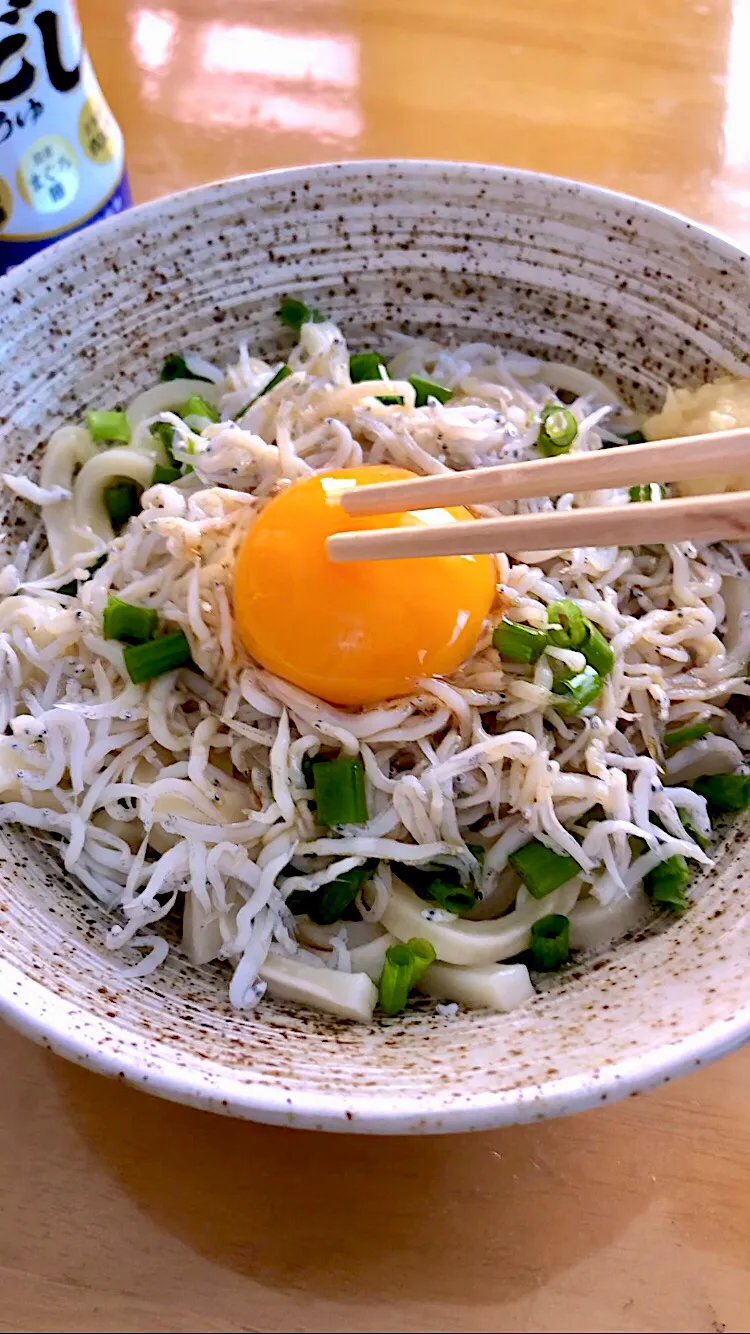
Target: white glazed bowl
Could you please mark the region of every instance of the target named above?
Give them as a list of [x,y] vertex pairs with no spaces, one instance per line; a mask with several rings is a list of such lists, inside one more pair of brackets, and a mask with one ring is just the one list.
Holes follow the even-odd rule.
[[[694,382],[743,365],[750,340],[749,259],[728,243],[673,214],[605,191],[552,178],[484,166],[380,162],[304,168],[228,181],[157,201],[57,245],[0,282],[0,468],[34,466],[39,446],[53,428],[93,403],[112,402],[153,381],[165,351],[190,348],[216,360],[233,355],[241,335],[263,353],[274,353],[281,333],[275,315],[279,295],[297,290],[333,314],[356,345],[375,346],[385,325],[444,338],[488,337],[507,347],[571,361],[609,377],[637,407],[654,406],[667,383]],[[155,977],[125,983],[116,959],[102,948],[103,916],[48,852],[20,830],[0,826],[0,1011],[13,1025],[67,1057],[174,1099],[253,1119],[302,1126],[373,1132],[465,1130],[565,1113],[652,1086],[741,1044],[750,1031],[750,924],[745,904],[749,860],[735,828],[696,904],[683,919],[652,927],[586,967],[574,968],[525,1008],[507,1016],[480,1011],[442,1019],[427,1008],[367,1029],[270,1002],[248,1015],[228,1008],[224,967],[193,968],[175,951]],[[0,515],[20,537],[31,520],[27,507],[2,497]]]

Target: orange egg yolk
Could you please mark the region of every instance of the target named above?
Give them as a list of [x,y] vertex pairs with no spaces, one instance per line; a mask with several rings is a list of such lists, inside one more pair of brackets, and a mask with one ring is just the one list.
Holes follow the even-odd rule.
[[473,517],[464,507],[376,516],[349,516],[337,501],[343,489],[414,477],[413,472],[381,464],[334,471],[295,482],[268,503],[250,529],[239,552],[234,577],[234,613],[240,638],[250,655],[265,668],[322,699],[341,705],[366,705],[410,692],[420,678],[451,674],[472,651],[495,596],[496,574],[493,558],[483,555],[340,563],[327,559],[325,538],[339,532],[457,522]]

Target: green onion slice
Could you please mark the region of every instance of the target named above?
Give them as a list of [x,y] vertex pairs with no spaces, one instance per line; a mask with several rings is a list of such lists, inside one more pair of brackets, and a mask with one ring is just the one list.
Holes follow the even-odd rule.
[[664,747],[669,750],[676,750],[687,744],[704,738],[711,730],[710,723],[704,722],[684,726],[666,732],[663,739]]
[[335,880],[312,892],[299,891],[299,901],[302,906],[294,910],[307,913],[311,920],[319,925],[328,925],[339,921],[354,902],[361,888],[371,876],[377,864],[375,860],[368,860],[363,865],[341,875]]
[[156,610],[141,607],[126,602],[111,594],[103,611],[103,630],[105,639],[112,639],[131,644],[141,644],[153,639],[158,624],[158,614]]
[[550,643],[556,647],[583,651],[588,635],[590,624],[578,605],[573,599],[563,599],[549,604],[547,611],[548,619],[548,635]]
[[547,632],[511,620],[504,616],[493,633],[493,644],[499,655],[509,661],[528,663],[535,663],[546,649],[548,641]]
[[313,763],[313,777],[318,823],[325,826],[356,825],[366,823],[368,816],[363,765],[358,757],[342,756],[327,760],[318,760]]
[[638,430],[635,430],[625,434],[624,441],[629,444],[637,444],[646,442],[646,437],[642,431]]
[[154,468],[151,484],[153,486],[160,484],[170,484],[178,480],[183,476],[183,472],[181,468],[177,466],[173,467],[156,464]]
[[596,699],[601,692],[604,683],[602,677],[588,664],[581,673],[565,673],[554,682],[552,690],[555,697],[554,706],[561,715],[567,717],[575,716]]
[[174,458],[172,452],[172,446],[174,441],[175,429],[169,422],[161,421],[156,421],[151,424],[150,433],[155,440],[157,440],[164,450],[167,458],[170,463],[174,464]]
[[110,484],[104,488],[103,497],[103,502],[113,526],[118,531],[134,516],[139,513],[141,507],[140,502],[141,490],[134,481],[124,479]]
[[161,381],[170,381],[180,379],[190,379],[210,383],[209,377],[203,376],[190,371],[184,358],[180,354],[171,353],[166,355],[163,361],[160,377]]
[[[214,406],[210,404],[200,395],[194,394],[177,410],[177,414],[184,419],[191,416],[205,418],[215,423],[220,420],[220,414]],[[168,423],[161,423],[167,426]]]
[[557,853],[537,840],[532,840],[509,855],[508,861],[534,897],[540,899],[545,897],[580,873],[581,868],[578,862],[571,857]]
[[327,317],[318,309],[314,307],[309,307],[297,298],[287,297],[282,299],[278,314],[282,323],[295,332],[299,333],[302,325],[306,323],[324,323]]
[[351,383],[359,383],[372,380],[387,378],[387,368],[380,354],[373,352],[351,354],[349,365]]
[[397,876],[425,901],[435,903],[443,909],[457,916],[465,915],[475,907],[477,902],[476,888],[463,882],[458,870],[434,863],[420,865],[393,863],[393,869]]
[[239,420],[259,399],[272,391],[275,387],[292,374],[290,367],[284,364],[271,378],[263,388],[236,414],[235,420]]
[[456,915],[462,915],[471,911],[476,905],[477,898],[475,889],[469,886],[464,886],[439,877],[430,878],[429,884],[420,896],[432,900],[442,908]]
[[547,631],[550,643],[559,648],[573,649],[582,653],[591,667],[602,676],[608,675],[614,665],[614,653],[606,639],[598,628],[586,617],[573,599],[563,599],[548,606],[549,627]]
[[590,667],[602,677],[606,676],[613,668],[615,660],[615,655],[609,643],[599,629],[591,623],[587,623],[588,627],[588,636],[582,651]]
[[[79,586],[79,581],[75,579],[66,583],[55,591],[61,594],[68,596],[76,596],[78,592]],[[84,578],[81,582],[87,582],[105,563],[108,555],[104,554],[97,559],[87,570]]]
[[415,407],[427,406],[429,399],[435,399],[441,404],[445,404],[452,396],[452,391],[444,386],[418,376],[408,376],[409,382],[415,390]]
[[424,938],[414,937],[408,941],[408,947],[411,951],[413,957],[411,986],[415,985],[420,981],[427,969],[435,961],[436,952],[432,944]]
[[666,490],[663,485],[654,483],[629,487],[629,501],[641,503],[648,502],[656,502],[664,498],[666,494]]
[[554,971],[569,960],[569,945],[570,923],[568,917],[561,914],[549,914],[533,923],[531,927],[531,937],[530,948],[534,967],[541,971]]
[[124,411],[117,410],[91,410],[86,413],[86,425],[94,443],[128,443],[131,436],[130,424]]
[[709,776],[697,779],[691,785],[694,791],[705,798],[711,812],[717,814],[745,811],[750,805],[750,774],[733,773],[733,774]]
[[191,661],[190,646],[184,632],[178,631],[150,641],[146,643],[126,646],[123,652],[126,669],[133,684],[140,684],[169,672],[189,665]]
[[[355,353],[350,358],[349,368],[352,383],[360,383],[368,381],[388,378],[386,365],[378,353]],[[402,405],[404,401],[400,395],[379,395],[377,400],[386,405]]]
[[690,812],[683,808],[678,808],[677,813],[686,832],[698,845],[704,851],[709,847],[709,839],[698,830],[692,819]]
[[567,408],[549,404],[540,414],[540,427],[537,444],[540,453],[546,457],[552,457],[569,451],[578,434],[578,424],[573,413]]
[[684,891],[690,880],[690,872],[685,858],[678,854],[667,859],[658,865],[644,877],[644,889],[655,904],[677,912],[684,911],[689,905]]
[[380,1005],[386,1015],[394,1015],[403,1011],[407,1003],[409,991],[412,985],[414,962],[414,954],[408,945],[399,943],[391,946],[387,951],[379,985],[379,997]]

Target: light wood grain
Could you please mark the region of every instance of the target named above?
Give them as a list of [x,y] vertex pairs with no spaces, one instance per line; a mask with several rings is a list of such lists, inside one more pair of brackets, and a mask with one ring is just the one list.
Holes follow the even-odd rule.
[[439,507],[469,505],[513,499],[552,496],[655,482],[674,482],[714,475],[741,474],[750,459],[750,431],[741,429],[594,451],[468,470],[460,473],[451,472],[341,491],[340,504],[351,515],[377,515]]
[[653,1094],[566,1120],[471,1136],[360,1140],[246,1125],[167,1104],[78,1070],[6,1033],[1,1044],[6,1073],[0,1135],[3,1190],[0,1319],[8,1328],[39,1331],[447,1331],[737,1331],[747,1329],[750,1155],[747,1121],[747,1060],[742,1054]]
[[750,491],[661,501],[657,508],[649,502],[517,515],[498,518],[335,534],[326,540],[327,556],[335,562],[372,561],[502,552],[514,554],[589,546],[632,545],[686,541],[746,540],[750,533]]
[[[750,1324],[750,1056],[745,1052],[654,1094],[568,1120],[455,1139],[354,1141],[243,1125],[162,1103],[68,1066],[7,1031],[0,1031],[0,1186],[0,1329],[32,1331],[582,1331],[742,1331]],[[750,121],[746,114],[748,38],[740,0],[528,0],[521,6],[490,0],[224,0],[78,0],[94,62],[126,135],[133,186],[139,199],[239,171],[340,156],[403,154],[500,161],[582,177],[664,202],[750,242]],[[325,49],[308,45],[320,37],[337,42],[351,82],[322,82]],[[216,54],[216,30],[225,68],[205,70],[207,46]],[[303,45],[259,45],[257,29]]]

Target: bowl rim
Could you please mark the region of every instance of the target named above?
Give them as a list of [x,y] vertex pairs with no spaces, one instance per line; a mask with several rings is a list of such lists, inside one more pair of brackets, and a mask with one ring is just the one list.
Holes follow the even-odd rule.
[[[242,1081],[216,1067],[184,1066],[156,1052],[153,1064],[143,1060],[146,1043],[132,1042],[128,1051],[115,1023],[96,1018],[0,959],[0,1016],[16,1031],[74,1063],[168,1100],[246,1120],[291,1127],[366,1134],[459,1133],[537,1121],[569,1114],[644,1093],[736,1050],[750,1037],[750,1013],[738,1013],[730,1020],[719,1020],[684,1039],[600,1068],[596,1075],[574,1075],[497,1093],[470,1094],[462,1097],[437,1093],[418,1097],[399,1093],[397,1098],[379,1091],[351,1096]],[[94,1032],[79,1031],[82,1013]],[[111,1044],[102,1042],[102,1035],[113,1038]]]
[[[750,1003],[728,1019],[717,1020],[678,1041],[601,1066],[595,1074],[569,1076],[494,1093],[396,1095],[377,1090],[351,1096],[241,1080],[217,1064],[183,1066],[155,1041],[122,1032],[114,1021],[103,1020],[30,977],[0,956],[0,1016],[19,1032],[73,1062],[166,1099],[244,1119],[298,1127],[377,1134],[466,1132],[564,1115],[649,1090],[738,1048],[750,1038]],[[750,252],[720,231],[671,208],[589,182],[533,170],[471,161],[387,157],[326,161],[241,174],[214,180],[151,199],[55,242],[0,277],[0,303],[8,299],[19,281],[44,272],[51,261],[57,267],[93,241],[97,244],[155,218],[176,199],[207,197],[227,186],[246,184],[260,190],[265,183],[298,182],[320,173],[341,170],[353,177],[395,171],[419,175],[439,171],[451,177],[473,173],[491,179],[547,183],[554,189],[571,190],[591,200],[627,208],[641,217],[661,219],[680,229],[710,238],[716,251],[734,260],[750,258]]]
[[151,212],[156,214],[172,200],[194,198],[231,185],[272,182],[283,178],[291,182],[307,177],[312,173],[341,170],[364,176],[373,171],[413,171],[419,174],[441,171],[454,175],[476,172],[497,178],[512,178],[525,182],[539,181],[630,207],[635,211],[668,219],[681,225],[687,230],[709,236],[734,256],[750,260],[750,246],[747,250],[721,230],[665,205],[588,181],[532,169],[460,159],[380,157],[382,158],[326,159],[309,164],[264,169],[217,178],[139,202],[122,211],[65,235],[32,255],[0,276],[0,300],[14,287],[15,275],[28,275],[44,269],[51,256],[64,258],[66,252],[76,250],[84,240],[127,229],[132,220],[146,219]]

